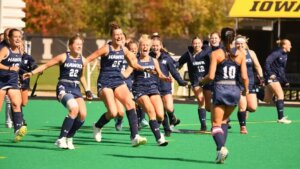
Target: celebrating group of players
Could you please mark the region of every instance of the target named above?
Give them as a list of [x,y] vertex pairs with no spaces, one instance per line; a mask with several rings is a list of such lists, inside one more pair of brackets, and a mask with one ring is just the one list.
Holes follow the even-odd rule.
[[[284,39],[279,42],[279,48],[275,49],[267,58],[264,73],[254,52],[247,47],[247,37],[236,34],[232,28],[224,28],[219,32],[210,33],[209,40],[206,44],[200,37],[192,38],[192,44],[177,62],[173,60],[169,52],[163,48],[162,40],[158,34],[149,35],[142,35],[138,42],[127,41],[121,28],[115,24],[111,24],[111,41],[85,58],[82,56],[83,38],[78,35],[70,38],[68,43],[69,51],[56,56],[46,63],[37,67],[33,59],[24,50],[21,31],[16,29],[9,29],[3,34],[7,35],[0,45],[0,110],[6,95],[10,101],[11,108],[6,108],[12,112],[12,122],[15,133],[15,142],[19,142],[28,131],[23,117],[22,106],[26,105],[29,86],[29,79],[32,75],[40,73],[52,66],[59,65],[59,79],[56,89],[57,99],[67,108],[68,114],[63,121],[60,134],[55,143],[59,148],[74,149],[73,138],[76,132],[84,123],[87,112],[85,104],[80,88],[80,83],[85,90],[86,97],[89,101],[93,98],[93,94],[87,86],[84,74],[85,66],[90,62],[100,57],[100,71],[97,82],[97,96],[102,99],[107,109],[93,125],[93,136],[96,142],[101,142],[102,136],[102,129],[111,119],[115,119],[116,130],[121,130],[125,108],[130,130],[130,138],[133,146],[139,146],[147,143],[147,139],[139,135],[139,128],[144,125],[149,125],[159,146],[167,146],[168,142],[165,137],[169,137],[180,120],[175,116],[174,111],[170,73],[180,86],[186,86],[187,82],[183,80],[177,70],[187,63],[189,77],[192,89],[198,102],[198,111],[201,133],[207,133],[206,118],[206,111],[211,112],[211,133],[216,144],[217,150],[216,163],[223,163],[229,153],[225,145],[229,123],[229,117],[234,110],[235,106],[238,105],[238,119],[240,123],[240,134],[247,134],[246,122],[247,111],[254,112],[257,107],[257,96],[267,102],[275,102],[278,114],[278,123],[288,124],[292,122],[283,115],[284,100],[282,85],[288,85],[284,71],[287,59],[287,54],[291,48],[290,40]],[[144,111],[148,115],[149,123],[145,122]],[[162,123],[164,134],[159,130]],[[256,79],[259,83],[255,83]]]

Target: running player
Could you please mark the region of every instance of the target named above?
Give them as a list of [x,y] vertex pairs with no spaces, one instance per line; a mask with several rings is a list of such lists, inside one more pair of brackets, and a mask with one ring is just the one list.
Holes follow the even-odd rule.
[[[146,127],[150,125],[149,124],[148,122],[145,118],[145,113],[141,107],[137,104],[136,105],[136,110],[138,118],[138,125],[140,130],[142,127]],[[137,42],[131,41],[129,41],[126,45],[126,46],[130,52],[131,51],[134,55],[135,53],[136,57],[139,57],[138,50],[138,46]],[[132,76],[128,76],[130,77],[126,79],[127,86],[128,85],[130,84],[130,89],[132,92]],[[128,64],[126,60],[125,61],[127,65],[126,68],[128,67]],[[130,78],[130,82],[129,80]]]
[[227,135],[227,131],[228,127],[227,123],[227,119],[233,111],[235,107],[238,103],[240,98],[240,89],[237,83],[239,74],[240,74],[243,81],[244,89],[243,93],[245,96],[248,92],[248,83],[247,70],[244,53],[238,52],[233,54],[230,46],[234,39],[235,35],[235,31],[230,28],[223,28],[221,32],[221,39],[226,49],[219,49],[212,52],[209,73],[205,78],[200,81],[200,84],[204,84],[210,81],[214,80],[213,103],[211,115],[212,123],[212,127],[211,131],[217,147],[217,154],[216,163],[223,163],[226,158],[228,154],[228,150],[225,146]]
[[275,96],[275,102],[277,110],[278,119],[277,122],[283,124],[290,124],[292,120],[288,120],[284,115],[284,95],[282,87],[290,86],[286,78],[285,69],[287,61],[287,55],[290,51],[292,47],[291,42],[287,39],[283,39],[278,41],[279,48],[273,51],[267,58],[265,64],[265,71],[264,73],[267,85],[265,89],[265,98],[264,100],[269,104],[272,100],[274,94]]
[[[140,38],[139,43],[140,55],[138,59],[138,63],[145,69],[150,71],[143,71],[135,70],[133,73],[133,93],[135,100],[137,100],[138,104],[142,106],[143,110],[144,110],[148,113],[150,127],[154,135],[159,146],[166,146],[168,143],[160,132],[159,127],[159,122],[162,122],[164,117],[163,103],[160,96],[158,88],[158,82],[157,76],[160,80],[170,83],[172,78],[164,76],[160,69],[158,61],[150,56],[149,54],[151,46],[151,40],[148,35],[144,35]],[[124,74],[125,78],[129,75],[133,69],[129,67]],[[156,77],[153,73],[157,75]]]
[[[156,38],[152,40],[152,49],[151,56],[157,59],[161,70],[164,75],[165,76],[169,77],[170,73],[178,83],[181,86],[185,86],[188,84],[181,77],[179,73],[176,69],[174,63],[175,62],[167,52],[163,51],[162,50],[162,43],[160,39]],[[174,109],[172,93],[172,88],[171,83],[160,80],[158,83],[158,87],[163,103],[165,111],[164,116],[163,126],[164,128],[165,136],[170,136],[171,132],[171,129],[169,125],[169,121],[171,126],[175,126],[179,124],[180,120],[176,118],[175,114],[174,113]]]
[[[12,108],[10,100],[6,94],[5,99],[6,103],[5,112],[5,123],[7,128],[11,128],[13,127],[12,116]],[[9,32],[11,28],[7,28],[6,30],[5,28],[3,35],[4,39],[0,41],[0,51],[4,46],[9,47]]]
[[0,51],[0,107],[0,111],[1,109],[6,93],[11,101],[13,111],[12,115],[12,119],[14,128],[15,136],[14,141],[19,142],[22,138],[22,137],[26,135],[27,131],[27,127],[23,125],[23,118],[21,108],[21,101],[22,103],[21,93],[19,87],[19,77],[18,73],[19,69],[22,59],[22,55],[19,49],[22,44],[22,34],[20,30],[16,29],[11,29],[9,32],[9,45],[4,47]]
[[89,56],[87,58],[88,62],[89,62],[101,56],[101,68],[99,76],[97,85],[98,89],[98,96],[103,99],[104,102],[107,109],[107,112],[102,115],[97,122],[93,125],[94,133],[94,138],[97,142],[101,142],[102,136],[101,132],[104,125],[117,116],[117,107],[115,99],[117,98],[125,107],[127,116],[129,123],[131,134],[130,138],[133,146],[138,146],[147,142],[147,138],[141,137],[138,133],[138,124],[134,101],[132,100],[130,92],[124,81],[124,79],[121,74],[121,70],[120,66],[124,59],[126,58],[130,66],[136,69],[140,70],[144,70],[144,68],[137,64],[136,56],[123,46],[123,33],[121,28],[117,24],[112,24],[110,34],[112,39],[111,44],[107,44],[97,50]]
[[202,49],[202,40],[198,37],[194,37],[192,41],[192,46],[188,46],[188,51],[183,54],[178,61],[179,65],[179,70],[186,62],[188,67],[188,72],[192,88],[196,98],[197,98],[198,104],[198,114],[199,120],[201,125],[200,130],[201,133],[205,133],[207,129],[206,124],[206,118],[205,101],[203,93],[203,89],[208,85],[203,86],[199,86],[199,79],[203,78],[207,73],[208,72],[209,62],[209,56],[210,50],[204,49]]
[[235,49],[233,49],[234,53],[237,49],[238,51],[243,53],[246,57],[247,72],[249,80],[249,94],[246,96],[240,95],[240,100],[238,106],[238,111],[237,116],[239,121],[240,127],[240,133],[243,134],[247,134],[248,132],[246,126],[246,121],[247,111],[252,112],[256,111],[257,105],[257,99],[256,94],[255,79],[256,77],[254,72],[254,68],[260,78],[261,79],[263,79],[263,74],[262,69],[256,55],[254,51],[249,49],[247,45],[247,41],[248,39],[244,36],[238,35],[235,40]]
[[70,52],[63,53],[51,59],[51,60],[32,71],[23,75],[24,79],[28,78],[35,74],[40,73],[49,68],[55,65],[59,65],[60,71],[59,80],[56,89],[56,94],[57,98],[68,110],[68,114],[65,118],[61,127],[61,131],[59,137],[55,143],[59,148],[66,149],[75,149],[73,142],[73,138],[76,132],[83,124],[85,120],[86,116],[86,106],[80,90],[80,83],[81,83],[86,92],[86,96],[88,100],[92,100],[92,95],[91,91],[87,87],[86,80],[83,72],[85,67],[86,61],[82,55],[83,39],[78,35],[77,35],[69,39],[69,46]]

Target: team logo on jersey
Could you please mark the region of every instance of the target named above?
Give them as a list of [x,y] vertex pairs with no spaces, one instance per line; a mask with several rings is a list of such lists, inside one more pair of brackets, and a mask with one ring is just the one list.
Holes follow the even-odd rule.
[[162,60],[162,64],[167,64],[167,61],[166,60]]

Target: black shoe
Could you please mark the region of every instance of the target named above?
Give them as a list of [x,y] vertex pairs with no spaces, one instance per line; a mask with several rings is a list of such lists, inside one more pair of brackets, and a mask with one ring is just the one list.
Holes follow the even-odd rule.
[[175,119],[174,117],[170,123],[170,125],[176,126],[176,125],[180,124],[181,120],[180,122],[180,119],[177,119],[175,116]]
[[166,130],[165,129],[164,134],[166,137],[170,137],[171,135],[171,130]]
[[200,133],[206,133],[207,131],[207,126],[201,126],[200,131]]

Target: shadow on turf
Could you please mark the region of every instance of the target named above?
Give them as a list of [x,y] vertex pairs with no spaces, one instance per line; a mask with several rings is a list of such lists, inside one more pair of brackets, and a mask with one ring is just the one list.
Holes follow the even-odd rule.
[[174,161],[187,162],[195,163],[199,163],[214,164],[215,166],[215,162],[213,161],[196,160],[187,159],[183,158],[177,158],[167,157],[169,158],[164,157],[160,157],[146,156],[134,156],[128,155],[112,154],[106,154],[106,155],[115,157],[128,158],[132,159],[133,158],[149,159],[154,160],[166,160],[170,161],[170,160]]

